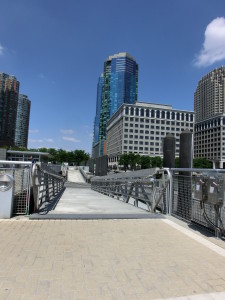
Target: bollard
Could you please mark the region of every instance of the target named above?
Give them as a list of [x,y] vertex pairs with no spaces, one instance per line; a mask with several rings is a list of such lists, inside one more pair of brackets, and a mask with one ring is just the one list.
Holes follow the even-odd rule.
[[[192,212],[191,214],[191,210],[192,204],[191,206],[192,198],[192,179],[191,172],[184,172],[180,171],[179,173],[178,180],[178,191],[177,210],[177,215],[187,220],[191,220]],[[180,138],[180,146],[179,167],[182,168],[192,168],[193,162],[193,134],[187,129],[186,129],[181,133]]]
[[168,168],[174,168],[175,166],[175,137],[171,134],[167,134],[165,138],[164,137],[163,150],[163,167]]

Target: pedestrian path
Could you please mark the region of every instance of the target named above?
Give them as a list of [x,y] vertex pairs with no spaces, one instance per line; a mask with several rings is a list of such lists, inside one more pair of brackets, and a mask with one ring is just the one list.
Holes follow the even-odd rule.
[[79,170],[77,170],[73,167],[69,167],[68,170],[67,180],[70,182],[81,182],[79,183],[85,182],[85,181]]
[[171,226],[171,221],[158,219],[130,220],[28,220],[16,219],[0,220],[0,299],[15,300],[37,299],[46,300],[56,299],[77,300],[141,300],[162,299],[193,300],[213,300],[225,299],[225,253],[223,249],[216,251],[211,247],[186,234],[178,227]]
[[164,216],[157,214],[152,214],[147,211],[129,204],[123,202],[114,198],[104,195],[92,190],[91,189],[89,184],[76,182],[77,183],[71,183],[66,183],[66,188],[54,209],[50,210],[45,214],[34,214],[30,216],[30,219],[122,219],[157,218],[161,218]]

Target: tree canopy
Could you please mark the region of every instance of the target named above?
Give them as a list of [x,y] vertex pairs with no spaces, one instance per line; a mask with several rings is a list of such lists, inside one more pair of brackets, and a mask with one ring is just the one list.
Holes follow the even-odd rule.
[[118,163],[121,167],[122,165],[126,171],[130,165],[130,169],[135,170],[138,168],[144,169],[148,168],[157,167],[162,167],[162,158],[160,157],[141,156],[139,154],[129,153],[125,154],[127,153],[121,155]]
[[36,149],[32,148],[33,149],[28,149],[21,147],[0,147],[12,150],[22,151],[39,152],[43,152],[48,153],[53,157],[49,160],[54,163],[60,163],[67,162],[70,164],[74,164],[79,166],[82,163],[86,164],[89,159],[90,159],[90,155],[83,150],[81,150],[67,151],[62,149],[48,148],[43,147],[41,148]]

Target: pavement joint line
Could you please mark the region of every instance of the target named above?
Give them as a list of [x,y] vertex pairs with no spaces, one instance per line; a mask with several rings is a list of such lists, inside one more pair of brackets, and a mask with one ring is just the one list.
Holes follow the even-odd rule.
[[214,292],[216,293],[199,294],[195,295],[191,295],[176,297],[162,298],[157,299],[159,300],[224,300],[225,298],[225,292]]
[[[205,246],[211,250],[224,257],[225,257],[225,249],[222,248],[216,245],[202,237],[191,231],[177,224],[170,220],[166,219],[162,219],[160,220],[167,224],[181,232],[187,236],[191,238],[196,241]],[[224,298],[222,299],[225,299],[225,295]]]

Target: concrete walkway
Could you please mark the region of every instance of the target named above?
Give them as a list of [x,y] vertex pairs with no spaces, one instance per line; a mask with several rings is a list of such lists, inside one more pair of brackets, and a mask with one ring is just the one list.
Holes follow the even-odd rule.
[[66,183],[66,188],[54,209],[49,210],[47,214],[34,214],[29,217],[32,219],[125,219],[154,218],[161,218],[164,216],[160,215],[152,214],[145,210],[136,207],[130,204],[125,203],[116,199],[99,193],[95,191],[91,190],[90,185],[85,183],[72,183],[68,182],[70,183]]
[[82,183],[85,182],[82,175],[81,174],[79,170],[77,170],[73,167],[69,167],[68,172],[68,181],[71,182],[78,182]]
[[177,224],[174,228],[174,223],[169,220],[97,220],[93,221],[73,220],[51,220],[33,221],[16,218],[14,219],[0,221],[0,299],[15,300],[47,299],[84,300],[140,300],[163,299],[195,300],[204,299],[225,299],[225,251],[204,239],[205,243],[194,233],[189,235]]

